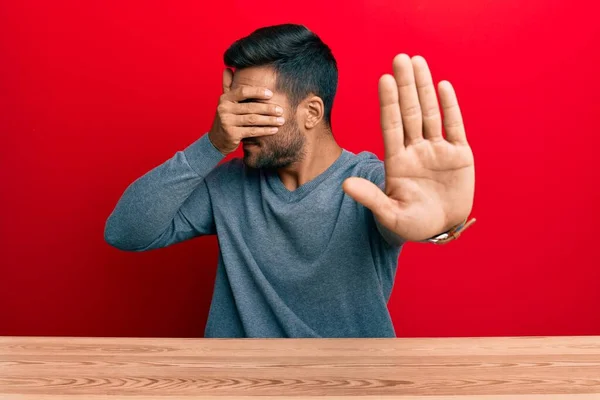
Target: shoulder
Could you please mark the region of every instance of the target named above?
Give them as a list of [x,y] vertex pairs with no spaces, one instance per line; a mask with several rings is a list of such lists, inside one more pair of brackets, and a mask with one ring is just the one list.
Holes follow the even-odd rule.
[[352,153],[353,161],[352,176],[362,177],[376,183],[384,181],[385,175],[384,162],[378,158],[376,154],[368,151],[363,151],[356,154]]

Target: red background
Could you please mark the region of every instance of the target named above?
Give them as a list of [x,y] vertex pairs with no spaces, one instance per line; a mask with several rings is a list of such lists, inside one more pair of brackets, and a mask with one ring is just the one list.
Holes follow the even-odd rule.
[[210,7],[196,2],[104,2],[12,0],[0,4],[0,176],[1,180],[0,269],[0,335],[202,336],[213,289],[218,251],[216,237],[204,237],[147,253],[125,253],[103,242],[104,222],[128,184],[199,137],[209,128],[219,96],[223,52],[231,42],[261,26],[290,22],[306,24],[332,48],[340,69],[339,89],[333,112],[334,135],[342,146],[354,152],[369,150],[383,157],[376,84],[381,73],[390,72],[395,53],[421,54],[428,60],[435,80],[448,79],[454,84],[476,160],[476,193],[474,214],[479,220],[459,241],[445,246],[408,244],[401,255],[395,287],[389,306],[398,336],[458,336],[600,334],[600,262],[598,238],[600,196],[598,162],[600,101],[598,10],[589,4],[558,0],[454,1],[418,1],[272,2],[210,2]]

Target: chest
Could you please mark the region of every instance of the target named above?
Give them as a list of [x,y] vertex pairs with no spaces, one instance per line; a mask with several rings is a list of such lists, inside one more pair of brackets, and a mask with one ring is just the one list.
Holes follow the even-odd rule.
[[279,194],[272,191],[267,182],[263,182],[252,187],[245,185],[229,186],[226,192],[218,197],[222,200],[213,205],[217,225],[221,224],[221,231],[236,233],[237,238],[247,246],[257,260],[265,264],[277,263],[287,259],[300,260],[304,263],[316,262],[326,256],[333,254],[339,257],[345,254],[350,255],[357,246],[361,248],[368,247],[368,236],[369,222],[364,207],[358,204],[339,187],[326,186],[325,182],[317,188],[296,198]]

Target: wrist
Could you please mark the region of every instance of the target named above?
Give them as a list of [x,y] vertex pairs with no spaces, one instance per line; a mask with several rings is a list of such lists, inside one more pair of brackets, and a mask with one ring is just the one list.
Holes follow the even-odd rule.
[[227,156],[228,152],[227,152],[223,150],[222,151],[223,147],[215,137],[215,134],[211,131],[209,131],[208,136],[208,138],[213,147],[220,152],[223,156]]
[[467,216],[464,220],[440,234],[426,240],[423,242],[427,242],[437,244],[444,244],[450,241],[457,239],[462,233],[465,230],[477,220],[474,218],[469,219]]
[[222,153],[211,143],[207,134],[206,133],[185,148],[183,150],[186,160],[192,169],[199,175],[203,177],[207,175],[224,157]]

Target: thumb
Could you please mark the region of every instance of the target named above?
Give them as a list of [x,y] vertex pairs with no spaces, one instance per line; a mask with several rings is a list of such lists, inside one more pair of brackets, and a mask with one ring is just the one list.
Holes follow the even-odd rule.
[[394,214],[392,206],[392,200],[376,185],[372,182],[366,179],[357,177],[346,178],[342,185],[344,192],[355,200],[371,210],[381,223],[386,224],[391,224],[394,218]]
[[230,89],[232,84],[233,76],[233,71],[229,68],[225,68],[223,71],[222,85],[223,89],[223,93],[227,93]]

